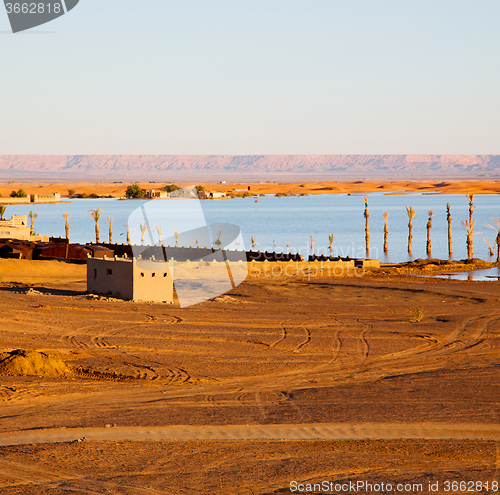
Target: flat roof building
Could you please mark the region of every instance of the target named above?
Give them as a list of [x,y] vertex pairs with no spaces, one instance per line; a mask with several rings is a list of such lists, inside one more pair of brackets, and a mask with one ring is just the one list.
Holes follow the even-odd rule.
[[87,257],[87,291],[92,293],[120,298],[127,300],[138,301],[164,302],[173,303],[173,280],[166,261],[147,260],[132,258],[95,258]]

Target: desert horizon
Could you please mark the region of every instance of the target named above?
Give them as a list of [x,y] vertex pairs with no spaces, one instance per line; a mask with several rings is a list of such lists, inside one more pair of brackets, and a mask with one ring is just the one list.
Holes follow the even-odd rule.
[[182,188],[194,185],[201,185],[208,191],[226,192],[226,193],[247,191],[254,195],[263,194],[361,194],[374,192],[393,193],[480,194],[500,194],[500,179],[496,180],[399,180],[395,181],[383,180],[378,181],[364,180],[336,181],[304,181],[286,182],[264,181],[257,182],[245,181],[206,181],[202,179],[197,180],[195,175],[192,181],[128,181],[124,180],[114,181],[78,181],[44,182],[34,179],[30,181],[16,181],[0,182],[0,202],[7,202],[11,192],[23,189],[29,194],[48,195],[57,192],[63,197],[69,197],[68,191],[74,190],[76,194],[95,194],[102,196],[123,197],[126,189],[130,185],[137,184],[145,190],[160,189],[166,185],[175,184]]

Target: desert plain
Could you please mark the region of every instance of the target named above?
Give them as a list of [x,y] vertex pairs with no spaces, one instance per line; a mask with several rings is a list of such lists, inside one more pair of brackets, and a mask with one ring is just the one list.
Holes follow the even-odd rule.
[[[195,185],[201,185],[208,191],[215,191],[229,193],[248,191],[252,194],[324,194],[328,193],[337,194],[341,193],[364,194],[371,192],[382,192],[387,194],[420,192],[450,194],[500,194],[500,180],[491,179],[477,180],[400,180],[388,181],[387,178],[376,180],[326,181],[285,181],[281,182],[271,181],[261,181],[254,178],[250,181],[246,182],[230,180],[222,182],[213,182],[198,181]],[[68,191],[73,190],[75,194],[122,197],[128,185],[136,182],[143,189],[160,189],[165,185],[174,182],[180,187],[192,186],[194,182],[170,181],[166,178],[165,182],[157,181],[144,182],[128,180],[109,182],[104,181],[98,182],[67,182],[15,181],[0,183],[0,196],[3,202],[7,201],[11,192],[23,189],[29,194],[36,194],[44,196],[59,192],[62,197],[68,197]]]
[[[357,277],[353,274],[274,277],[265,272],[255,273],[226,295],[184,309],[175,304],[138,303],[86,294],[85,266],[56,261],[0,260],[0,494],[263,494],[290,493],[371,493],[351,490],[345,483],[362,481],[379,485],[378,493],[460,493],[444,483],[465,481],[482,493],[493,493],[500,474],[499,372],[500,368],[500,314],[498,282],[468,282],[419,276],[429,272],[384,267]],[[316,488],[326,480],[333,491]],[[344,485],[348,490],[335,490],[335,484]],[[416,307],[424,316],[415,319]]]

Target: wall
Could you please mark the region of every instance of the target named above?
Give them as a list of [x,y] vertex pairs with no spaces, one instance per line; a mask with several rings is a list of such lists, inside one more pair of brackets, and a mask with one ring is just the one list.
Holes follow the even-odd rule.
[[[132,260],[89,258],[87,260],[87,291],[98,294],[112,295],[114,297],[133,300],[133,265]],[[112,275],[108,275],[108,270],[112,270]]]
[[173,280],[164,261],[136,260],[120,258],[106,259],[89,258],[87,260],[87,291],[135,301],[173,302]]
[[137,260],[133,260],[133,299],[139,301],[169,302],[173,302],[173,279],[168,269],[168,265],[163,261]]

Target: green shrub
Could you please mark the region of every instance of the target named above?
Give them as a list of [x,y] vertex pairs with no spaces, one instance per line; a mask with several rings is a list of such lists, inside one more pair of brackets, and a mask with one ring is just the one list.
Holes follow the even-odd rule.
[[134,184],[129,186],[128,186],[125,193],[125,196],[129,198],[142,198],[145,196],[146,192],[145,190],[141,188],[138,184]]
[[423,308],[419,308],[417,305],[414,309],[413,307],[413,321],[418,323],[419,322],[421,321],[424,315],[424,313]]
[[27,197],[27,193],[22,189],[17,190],[19,191],[13,191],[10,193],[10,197],[15,198],[23,198]]
[[179,188],[178,186],[174,184],[169,184],[171,185],[166,185],[160,190],[165,191],[171,193],[175,191],[179,190]]

